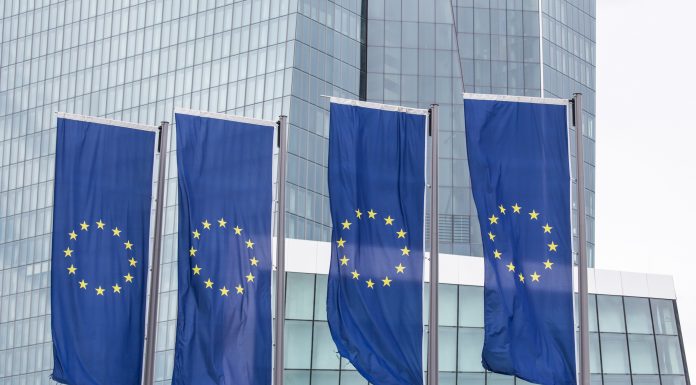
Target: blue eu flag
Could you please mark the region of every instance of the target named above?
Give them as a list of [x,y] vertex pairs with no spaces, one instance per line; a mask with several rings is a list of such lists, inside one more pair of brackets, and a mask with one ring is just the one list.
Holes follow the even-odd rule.
[[485,273],[484,296],[485,337],[482,358],[484,367],[494,372],[517,376],[528,381],[545,385],[576,385],[574,337],[571,228],[570,223],[570,186],[567,126],[567,104],[565,100],[524,98],[520,101],[506,97],[472,95],[464,100],[467,146],[472,187],[483,239]]
[[267,385],[271,383],[272,357],[271,306],[271,246],[273,123],[234,119],[230,116],[217,114],[196,115],[192,112],[176,112],[176,136],[179,191],[178,290],[179,302],[173,380],[173,384],[198,384]]
[[54,357],[53,380],[66,384],[119,385],[140,385],[141,375],[148,262],[149,235],[155,132],[119,126],[114,122],[105,120],[65,117],[58,117],[57,132],[53,228],[51,262],[52,269],[51,302]]
[[422,352],[423,229],[425,149],[425,115],[417,113],[376,109],[344,104],[331,103],[328,171],[331,213],[333,226],[330,271],[328,280],[327,311],[330,332],[341,356],[346,357],[369,382],[378,385],[418,385],[423,383]]

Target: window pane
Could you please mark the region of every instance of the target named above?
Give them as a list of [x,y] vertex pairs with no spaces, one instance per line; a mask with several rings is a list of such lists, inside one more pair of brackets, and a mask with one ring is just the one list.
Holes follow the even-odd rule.
[[661,375],[662,385],[686,385],[686,383],[685,376],[669,375]]
[[590,373],[601,373],[601,358],[599,342],[599,337],[598,333],[590,333],[590,347],[589,345],[590,351]]
[[287,300],[286,309],[286,319],[304,319],[311,320],[313,313],[314,274],[287,273],[286,296]]
[[627,375],[605,374],[603,384],[606,385],[631,385],[631,380],[629,375]]
[[439,296],[438,307],[439,311],[438,316],[439,325],[450,326],[457,326],[457,295],[458,285],[450,285],[440,284],[438,292]]
[[658,371],[654,335],[642,335],[628,334],[631,362],[632,374],[657,374]]
[[442,327],[438,327],[439,333],[438,339],[439,343],[438,349],[439,355],[439,371],[449,371],[453,372],[456,371],[457,341],[457,327]]
[[624,302],[626,313],[627,332],[631,333],[652,334],[652,324],[649,300],[646,298],[639,298],[625,297]]
[[340,372],[336,371],[312,370],[311,379],[312,384],[333,385],[339,385],[339,373]]
[[605,373],[629,374],[628,356],[626,340],[626,336],[624,334],[602,333],[600,334],[603,371]]
[[475,385],[484,385],[485,381],[485,373],[458,373],[458,384]]
[[309,385],[310,381],[309,380],[309,376],[310,372],[305,370],[284,370],[284,383],[288,385]]
[[487,373],[487,376],[486,381],[487,385],[513,385],[514,380],[514,376],[503,375],[495,373]]
[[656,338],[660,372],[663,374],[684,374],[681,350],[679,338],[676,336],[662,336],[658,335]]
[[459,286],[459,326],[472,327],[483,327],[483,288],[474,286]]
[[367,381],[356,371],[344,371],[346,370],[340,372],[340,385],[368,385]]
[[612,296],[598,295],[597,299],[599,323],[599,330],[602,332],[614,332],[621,333],[625,332],[622,298],[617,296]]
[[312,355],[312,369],[339,369],[339,356],[335,345],[333,341],[329,330],[328,323],[324,322],[316,322],[314,325],[313,346]]
[[660,385],[660,379],[658,375],[633,375],[632,377],[633,381],[633,385]]
[[674,312],[673,303],[671,300],[655,299],[651,299],[654,327],[655,325],[655,334],[660,334],[677,335],[677,327],[676,318]]
[[458,372],[485,372],[481,364],[481,355],[484,336],[483,329],[477,328],[459,328],[458,349]]
[[310,369],[310,362],[311,344],[307,343],[312,339],[312,321],[299,321],[289,320],[285,322],[285,368],[294,369]]

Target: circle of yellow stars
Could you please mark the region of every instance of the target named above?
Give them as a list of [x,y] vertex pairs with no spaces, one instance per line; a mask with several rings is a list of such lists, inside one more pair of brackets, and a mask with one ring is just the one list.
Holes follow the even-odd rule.
[[[497,207],[498,212],[491,215],[488,219],[488,224],[490,229],[487,235],[490,242],[495,244],[496,235],[494,232],[494,227],[502,217],[508,215],[508,208],[501,204]],[[547,222],[544,225],[540,218],[541,214],[534,209],[526,213],[529,217],[529,221],[537,221],[544,234],[552,234],[553,227]],[[532,283],[540,283],[542,276],[538,271],[552,270],[554,263],[549,256],[543,264],[543,269],[536,270],[528,276]],[[517,268],[511,260],[506,266],[509,272],[515,275],[515,278],[522,284],[526,283],[527,276]],[[523,215],[522,207],[517,202],[510,207],[512,215]],[[548,253],[553,253],[558,251],[558,245],[552,240],[546,245]],[[493,256],[494,260],[503,262],[504,255],[496,247],[493,252]],[[501,216],[496,216],[497,213]]]
[[[240,283],[229,288],[225,284],[220,287],[220,284],[213,281],[208,274],[206,279],[203,283],[205,289],[209,289],[216,292],[222,297],[229,297],[230,293],[241,295],[245,294],[245,287]],[[212,223],[205,219],[201,222],[201,228],[195,228],[191,233],[192,240],[200,240],[202,235],[207,231],[212,231],[212,229],[224,230],[228,229],[228,222],[222,217]],[[229,229],[233,231],[233,236],[238,238],[243,241],[247,249],[253,251],[255,244],[250,237],[245,237],[243,233],[245,230],[237,225],[234,227],[230,227]],[[249,259],[249,273],[244,277],[246,285],[254,283],[256,278],[253,269],[257,267],[260,261],[254,256]],[[196,263],[192,268],[192,277],[196,277],[203,278],[203,268]],[[199,250],[192,245],[188,251],[190,258],[196,258]]]
[[[77,255],[73,247],[77,242],[79,236],[87,236],[90,231],[95,232],[108,234],[109,230],[103,221],[100,219],[93,224],[97,227],[90,230],[91,224],[84,220],[79,224],[78,232],[74,229],[68,233],[69,241],[69,246],[63,251],[65,259],[69,258],[70,266],[66,268],[68,276],[72,276],[76,279],[79,274],[79,270],[73,261]],[[104,287],[100,284],[94,287],[94,293],[98,296],[105,296],[105,293],[120,294],[125,287],[133,284],[135,277],[129,272],[112,285],[108,284]],[[122,243],[126,253],[130,258],[127,260],[128,264],[128,268],[136,268],[138,263],[134,256],[133,243],[125,237],[121,237],[122,230],[117,226],[110,229],[112,237],[127,239]],[[92,283],[85,280],[83,276],[78,283],[80,290],[91,291],[89,287]]]
[[[384,220],[384,226],[390,226],[394,229],[398,228],[394,223],[395,219],[389,215],[378,218],[378,213],[372,209],[366,211],[367,217],[365,220],[370,221],[381,222],[380,219]],[[366,289],[373,289],[378,286],[381,280],[381,287],[390,287],[393,280],[389,275],[385,275],[384,278],[368,278],[366,281],[363,277]],[[341,251],[345,248],[346,241],[341,237],[336,241],[337,253],[339,255],[344,254],[338,260],[340,263],[339,267],[343,268],[344,266],[349,269],[349,263],[351,259]],[[391,277],[395,277],[400,274],[404,274],[406,267],[401,262],[394,266],[394,273]],[[350,231],[353,224],[347,217],[341,224],[341,231]],[[403,239],[406,243],[406,231],[400,227],[398,231],[394,230],[394,233],[397,239]],[[361,281],[361,274],[357,269],[353,268],[354,269],[350,272],[353,280]],[[362,221],[364,213],[359,209],[354,210],[355,216],[354,221]],[[407,245],[400,249],[402,258],[410,256],[410,250]]]

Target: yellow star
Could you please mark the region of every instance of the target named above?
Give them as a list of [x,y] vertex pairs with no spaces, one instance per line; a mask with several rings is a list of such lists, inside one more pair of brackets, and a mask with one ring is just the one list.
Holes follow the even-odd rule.
[[404,273],[404,271],[406,267],[404,266],[400,263],[399,265],[395,266],[395,267],[397,274],[400,273]]
[[554,263],[549,260],[551,259],[547,259],[547,260],[545,263],[544,261],[545,269],[552,269],[552,267]]
[[232,229],[235,231],[235,235],[241,235],[241,232],[244,230],[238,226],[236,226]]
[[224,228],[226,228],[226,224],[227,222],[223,219],[225,218],[221,218],[218,220],[219,226],[219,227]]
[[224,285],[222,289],[218,289],[221,291],[221,296],[228,296],[228,294],[229,290],[225,288],[227,287],[225,286]]
[[105,225],[105,223],[101,221],[101,219],[97,221],[96,224],[98,227],[98,229],[103,230]]
[[535,271],[530,277],[532,278],[532,282],[539,282],[540,275],[538,275]]
[[383,219],[385,220],[385,225],[393,225],[393,223],[394,219],[389,216]]
[[490,224],[497,224],[498,222],[498,216],[497,218],[494,214],[489,218],[488,219],[490,222]]
[[68,273],[70,275],[75,275],[75,273],[77,269],[77,267],[76,269],[72,263],[71,265],[68,269],[67,267]]
[[340,259],[341,265],[346,265],[347,267],[348,261],[351,259],[348,259],[344,254],[343,258]]
[[506,209],[502,204],[498,206],[500,213],[504,215],[506,214]]
[[196,239],[200,239],[200,232],[196,229],[191,233],[193,234],[193,238]]
[[205,287],[206,288],[212,288],[214,283],[214,282],[210,280],[210,279],[209,277],[207,281],[204,281]]
[[410,255],[410,251],[407,246],[404,246],[404,248],[400,249],[402,252],[402,256],[406,256]]
[[397,237],[398,238],[405,238],[405,235],[408,233],[402,230],[404,229],[400,229],[397,233],[396,231]]
[[255,278],[255,277],[251,272],[246,276],[247,282],[253,282]]
[[544,228],[544,233],[551,233],[551,231],[553,227],[549,226],[548,222],[545,226],[542,226],[543,230]]
[[113,229],[112,228],[113,236],[121,237],[120,236],[121,230],[117,227]]
[[191,257],[195,257],[197,250],[198,249],[195,249],[192,245],[189,251]]
[[254,257],[253,256],[250,260],[251,265],[253,266],[257,266],[259,261],[259,260]]
[[494,258],[497,259],[501,259],[502,253],[500,252],[496,249],[495,251],[494,249]]
[[65,257],[71,257],[74,250],[70,249],[70,247],[67,248],[67,249],[63,251],[65,255]]
[[491,232],[489,232],[488,235],[490,240],[493,241],[495,240],[496,235]]
[[533,211],[529,213],[530,217],[530,220],[537,220],[539,215],[539,213],[537,213],[534,209]]
[[376,217],[377,212],[376,212],[371,209],[368,211],[368,215],[369,219],[375,219]]
[[210,228],[211,224],[207,221],[207,219],[203,221],[202,224],[206,230],[210,230]]
[[128,240],[125,244],[124,242],[125,248],[125,249],[129,250],[133,250],[132,249],[133,244]]
[[83,221],[80,225],[82,231],[88,231],[88,227],[91,226],[85,222],[87,221]]
[[390,284],[392,281],[388,276],[383,279],[382,278],[383,286],[390,286]]
[[515,271],[515,267],[513,263],[511,261],[507,266],[509,272],[513,272]]
[[358,208],[356,211],[355,209],[356,217],[359,219],[361,219],[362,213]]
[[99,295],[103,296],[104,294],[104,290],[100,285],[99,287],[95,289],[97,294],[98,295]]
[[513,212],[514,213],[520,214],[521,206],[519,206],[516,202],[515,205],[512,206]]
[[115,293],[121,293],[121,287],[117,284],[116,284],[112,286],[114,294]]
[[356,271],[358,270],[354,270],[351,274],[352,274],[352,278],[355,279],[359,279],[360,274]]
[[81,289],[86,289],[88,284],[84,279],[79,282],[80,288]]
[[245,243],[246,243],[246,247],[252,249],[254,244],[251,240],[252,239],[248,239]]
[[129,259],[129,263],[131,267],[132,266],[135,267],[137,263],[137,262],[134,258],[130,258],[132,259]]
[[243,294],[244,292],[244,288],[240,285],[239,285],[235,287],[237,295],[238,294]]
[[557,251],[557,246],[559,246],[552,241],[551,243],[547,245],[549,247],[549,251],[555,251],[553,252]]
[[374,285],[374,283],[370,278],[367,282],[366,280],[367,287],[373,289]]
[[525,278],[524,275],[520,273],[518,276],[519,277],[519,281],[523,283],[525,282]]
[[344,230],[345,229],[350,229],[350,227],[352,223],[350,222],[346,219],[342,224]]
[[129,273],[128,274],[124,276],[125,281],[130,283],[132,282],[134,277]]
[[77,233],[74,232],[74,230],[69,233],[70,240],[76,240],[77,238]]
[[336,241],[337,243],[337,247],[340,248],[344,247],[344,245],[346,241],[342,239],[342,236],[340,239]]
[[193,271],[193,275],[200,275],[200,270],[201,272],[202,268],[198,267],[197,263],[192,269]]

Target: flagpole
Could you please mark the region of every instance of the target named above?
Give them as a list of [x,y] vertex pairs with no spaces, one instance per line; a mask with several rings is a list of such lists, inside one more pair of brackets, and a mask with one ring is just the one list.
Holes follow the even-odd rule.
[[169,122],[162,121],[159,128],[160,132],[159,139],[158,151],[160,155],[159,160],[157,190],[155,216],[155,224],[153,246],[153,255],[150,270],[151,274],[149,296],[148,311],[144,365],[143,385],[152,385],[154,380],[154,364],[157,320],[158,300],[158,295],[160,279],[160,272],[161,250],[165,183]]
[[572,100],[573,104],[573,123],[576,133],[576,142],[577,152],[576,156],[577,172],[577,190],[578,214],[578,235],[579,239],[578,250],[578,281],[579,301],[580,307],[579,311],[580,341],[580,368],[579,385],[590,385],[589,352],[589,331],[588,308],[588,290],[587,271],[588,265],[586,247],[586,225],[584,187],[584,161],[582,119],[582,93],[575,93]]
[[276,290],[275,333],[275,361],[273,380],[274,385],[283,385],[284,359],[284,330],[285,308],[285,188],[287,153],[287,116],[281,115],[278,122],[278,145],[279,149],[278,156],[278,164],[277,179],[278,187],[277,191],[278,207],[277,238],[276,261],[277,266],[276,273]]
[[431,138],[431,157],[430,180],[431,194],[430,217],[430,261],[429,326],[428,351],[427,361],[428,375],[427,385],[438,385],[438,295],[439,267],[438,260],[439,256],[438,247],[438,104],[431,104],[429,111],[429,134]]

